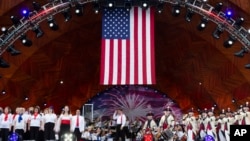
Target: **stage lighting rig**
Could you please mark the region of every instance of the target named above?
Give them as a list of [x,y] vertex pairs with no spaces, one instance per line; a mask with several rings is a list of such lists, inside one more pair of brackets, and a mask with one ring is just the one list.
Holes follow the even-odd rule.
[[215,39],[219,39],[221,34],[222,34],[224,29],[219,25],[218,25],[214,31],[213,34],[212,34]]
[[0,67],[3,68],[9,68],[10,66],[1,56],[0,58]]
[[20,39],[23,45],[28,47],[32,46],[32,41],[30,39],[29,40],[25,34],[22,34],[20,37]]
[[224,41],[223,45],[225,48],[229,48],[233,45],[236,40],[236,37],[232,35],[230,35],[226,41]]
[[36,35],[37,39],[38,38],[42,37],[44,33],[41,28],[37,25],[35,25],[32,30],[33,30],[33,31]]
[[223,4],[222,2],[218,3],[214,6],[214,7],[212,11],[216,13],[218,13],[222,10]]
[[8,51],[11,55],[12,56],[16,56],[20,54],[21,54],[21,52],[15,49],[14,46],[15,45],[10,45],[7,49],[7,53]]
[[42,8],[40,4],[34,1],[32,3],[34,10],[38,12],[38,11],[42,10]]
[[241,47],[243,48],[239,51],[233,54],[236,56],[239,57],[244,57],[244,54],[247,53],[248,53],[248,51],[246,47]]
[[83,5],[78,3],[78,4],[75,5],[75,14],[78,16],[82,16],[83,14]]
[[198,30],[201,31],[205,29],[207,25],[208,21],[209,20],[205,17],[204,16],[201,20],[201,21],[197,27]]
[[62,12],[62,13],[64,17],[66,22],[70,20],[72,18],[70,10],[70,8],[66,9]]
[[17,26],[21,24],[20,19],[19,18],[15,16],[12,16],[10,17],[12,22],[14,25],[14,26],[18,27]]
[[192,10],[188,8],[185,16],[185,20],[188,22],[190,22],[194,14],[194,12]]
[[176,17],[180,15],[181,9],[180,5],[178,4],[174,4],[172,7],[172,15]]
[[59,27],[53,18],[54,17],[49,17],[48,20],[48,24],[50,28],[51,29],[55,31],[59,29]]

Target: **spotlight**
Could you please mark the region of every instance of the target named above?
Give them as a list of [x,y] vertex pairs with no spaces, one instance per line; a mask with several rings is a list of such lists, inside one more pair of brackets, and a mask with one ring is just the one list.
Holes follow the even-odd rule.
[[4,59],[0,57],[0,67],[3,68],[9,68],[10,66]]
[[241,47],[243,48],[239,51],[233,54],[236,56],[239,57],[244,57],[244,54],[247,53],[248,53],[248,51],[246,47]]
[[62,140],[63,141],[73,141],[77,138],[73,135],[75,134],[70,133],[67,133],[63,134],[61,138]]
[[29,47],[32,45],[32,41],[27,38],[25,34],[22,34],[20,37],[20,39],[23,45]]
[[190,22],[194,14],[194,13],[191,9],[187,9],[187,12],[185,16],[185,20],[189,22]]
[[32,4],[35,11],[40,11],[42,9],[40,4],[34,1],[33,2]]
[[222,10],[223,4],[221,1],[220,3],[216,4],[216,5],[213,9],[212,11],[216,12],[217,13],[218,13]]
[[204,30],[206,28],[208,21],[209,20],[205,17],[204,16],[201,20],[200,24],[197,26],[197,29],[200,31]]
[[237,39],[233,36],[229,36],[229,38],[223,43],[224,47],[229,48],[233,45],[236,40]]
[[72,16],[71,15],[69,7],[68,9],[65,9],[62,13],[64,17],[66,22],[70,20]]
[[76,4],[75,9],[75,14],[78,16],[82,16],[83,14],[83,5],[79,4]]
[[1,30],[3,34],[7,35],[8,33],[8,29],[6,27],[2,27]]
[[172,10],[172,15],[175,16],[175,17],[180,15],[180,5],[178,3],[177,5],[173,5]]
[[219,39],[221,34],[223,33],[223,28],[222,28],[218,26],[217,27],[213,33],[214,34],[212,34],[214,38]]
[[25,101],[28,101],[29,99],[26,95],[24,98]]
[[149,5],[147,1],[142,1],[141,3],[141,7],[145,9],[146,9],[150,6]]
[[250,34],[250,29],[248,29],[248,33]]
[[2,90],[1,93],[1,94],[5,95],[3,94],[6,94],[6,91],[4,90]]
[[227,9],[226,13],[225,14],[227,15],[225,15],[227,19],[231,19],[232,17],[232,13],[231,9]]
[[35,32],[37,38],[38,38],[42,37],[44,33],[38,25],[35,25],[33,28],[34,33]]
[[93,9],[96,14],[99,13],[100,10],[100,6],[96,1],[93,5]]
[[246,64],[245,67],[246,69],[250,69],[250,64]]
[[157,8],[158,13],[162,13],[162,12],[164,8],[164,4],[161,2],[159,3],[158,3],[156,8]]
[[26,9],[24,9],[22,10],[22,14],[25,18],[29,18],[30,16],[30,11]]
[[21,54],[21,52],[15,49],[14,46],[15,45],[11,45],[7,48],[7,52],[9,52],[12,56],[16,56],[20,54]]
[[209,1],[207,0],[202,0],[203,3],[207,3]]
[[56,23],[52,17],[48,19],[48,24],[51,29],[55,31],[59,29],[59,27]]
[[15,26],[17,26],[21,24],[20,19],[15,16],[12,16],[10,17],[12,22],[14,25]]
[[234,26],[238,29],[241,27],[244,22],[244,18],[242,17],[241,17],[237,19],[236,20],[234,24]]
[[114,1],[106,1],[108,2],[107,5],[107,6],[111,8],[114,7]]

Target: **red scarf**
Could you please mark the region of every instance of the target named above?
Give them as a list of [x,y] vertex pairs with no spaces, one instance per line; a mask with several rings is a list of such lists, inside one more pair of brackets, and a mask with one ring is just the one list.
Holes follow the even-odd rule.
[[37,112],[35,113],[34,114],[34,118],[35,120],[38,114]]
[[8,112],[7,114],[5,113],[4,121],[7,121],[8,117]]

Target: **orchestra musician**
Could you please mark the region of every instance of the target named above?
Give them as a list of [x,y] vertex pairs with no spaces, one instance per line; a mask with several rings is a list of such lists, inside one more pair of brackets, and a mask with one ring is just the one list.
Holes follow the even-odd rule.
[[184,115],[183,118],[183,122],[185,126],[185,130],[187,134],[187,141],[194,141],[195,139],[196,133],[197,135],[196,131],[197,131],[196,119],[194,115],[194,111],[193,108],[189,110],[188,113],[189,114]]
[[147,119],[144,124],[142,128],[142,132],[143,138],[144,141],[148,138],[150,139],[148,140],[156,140],[156,133],[158,132],[155,132],[157,128],[157,125],[154,119],[153,118],[154,114],[152,112],[148,112],[150,113],[147,113],[146,118],[147,116]]

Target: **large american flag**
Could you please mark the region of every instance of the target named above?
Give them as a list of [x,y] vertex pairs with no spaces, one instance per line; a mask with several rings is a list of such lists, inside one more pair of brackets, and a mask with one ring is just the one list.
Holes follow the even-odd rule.
[[125,8],[108,8],[104,9],[102,23],[102,34],[101,57],[100,83],[104,85],[111,85],[140,84],[155,84],[155,71],[154,48],[154,10],[151,8],[146,9],[146,10],[139,7],[132,7],[129,11]]

